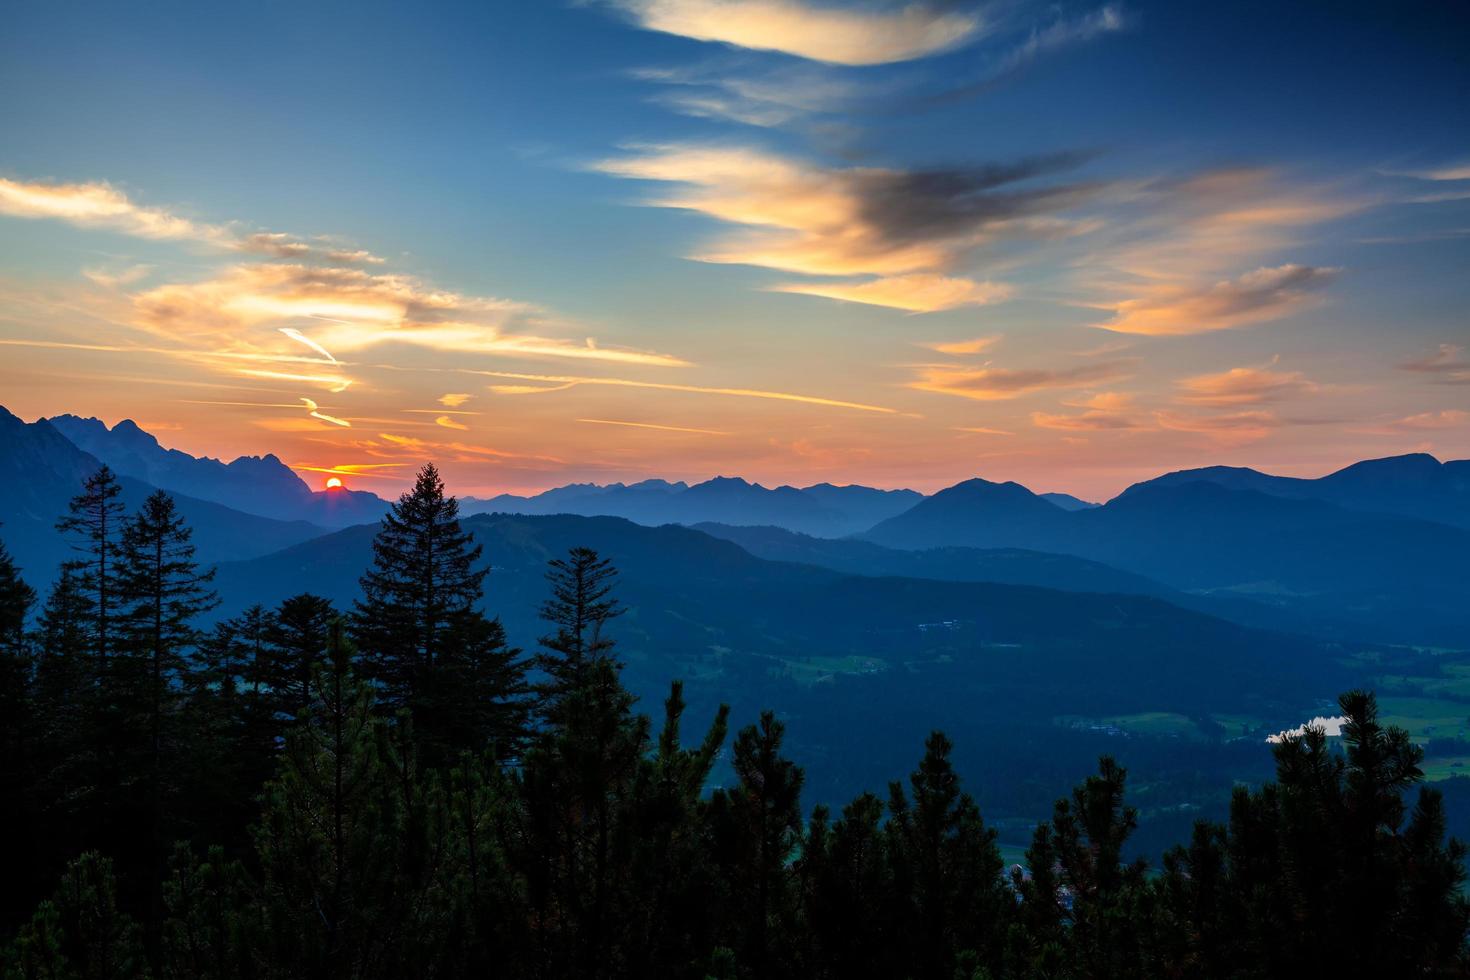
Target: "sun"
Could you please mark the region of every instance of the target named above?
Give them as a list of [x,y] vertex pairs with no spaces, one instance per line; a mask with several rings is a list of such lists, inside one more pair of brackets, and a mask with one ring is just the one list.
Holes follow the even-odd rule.
[[334,476],[327,479],[326,484],[326,489],[338,489],[344,486],[343,481],[339,478]]

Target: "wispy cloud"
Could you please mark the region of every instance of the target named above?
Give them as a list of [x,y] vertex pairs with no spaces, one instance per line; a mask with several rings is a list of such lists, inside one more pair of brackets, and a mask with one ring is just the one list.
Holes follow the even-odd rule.
[[147,264],[135,264],[119,269],[112,269],[96,267],[89,267],[82,270],[83,276],[97,285],[110,289],[133,284],[146,277],[154,267]]
[[538,383],[533,385],[492,385],[492,390],[499,394],[514,395],[540,394],[566,390],[581,385],[627,387],[785,401],[886,414],[898,414],[896,409],[881,406],[809,395],[753,389],[703,386],[652,382],[615,378],[543,375],[490,371],[472,371],[479,375]]
[[730,434],[726,431],[641,422],[591,418],[579,418],[575,421],[580,423],[626,427],[680,433],[724,436]]
[[1231,280],[1220,281],[1202,289],[1164,285],[1150,289],[1143,296],[1117,303],[1115,318],[1096,325],[1113,331],[1149,335],[1183,335],[1238,327],[1282,318],[1319,303],[1318,292],[1336,278],[1338,269],[1287,264],[1273,268],[1260,268]]
[[1154,412],[1155,421],[1163,428],[1178,431],[1201,434],[1220,444],[1231,445],[1254,441],[1264,438],[1283,424],[1273,412],[1260,410],[1211,415],[1186,414],[1169,410]]
[[[81,227],[101,229],[149,240],[188,241],[230,250],[296,260],[317,259],[346,264],[359,263],[379,264],[384,260],[364,250],[306,241],[285,233],[242,230],[238,222],[221,223],[207,222],[185,217],[167,208],[137,203],[126,193],[106,181],[66,183],[27,182],[0,178],[0,213],[19,218],[60,220]],[[112,283],[89,273],[89,277],[102,284],[125,285],[130,280],[113,278]]]
[[1101,431],[1138,430],[1148,428],[1147,424],[1135,414],[1135,397],[1128,393],[1103,392],[1082,400],[1065,402],[1069,407],[1086,409],[1080,413],[1058,414],[1037,411],[1032,413],[1031,418],[1034,425],[1041,428],[1076,431]]
[[1130,19],[1122,7],[1116,4],[1108,4],[1076,17],[1059,16],[1043,26],[1033,27],[1027,36],[985,69],[978,78],[949,86],[939,93],[928,96],[924,101],[931,103],[951,102],[983,94],[1000,86],[1021,72],[1029,65],[1050,53],[1091,41],[1102,36],[1122,31],[1128,27]]
[[1012,399],[1029,393],[1051,389],[1074,389],[1121,380],[1131,375],[1135,360],[1118,360],[1067,368],[1008,369],[985,367],[979,368],[945,365],[923,365],[918,368],[918,378],[908,383],[910,388],[985,401]]
[[1224,407],[1266,403],[1313,394],[1319,390],[1319,386],[1298,371],[1273,371],[1267,366],[1257,367],[1239,367],[1220,372],[1198,375],[1181,379],[1175,383],[1179,392],[1177,398],[1181,403],[1205,406]]
[[991,335],[959,341],[926,343],[921,345],[937,352],[952,355],[970,355],[982,353],[999,343],[1003,338],[999,335]]
[[1464,346],[1446,343],[1440,345],[1434,353],[1399,364],[1400,369],[1432,375],[1435,383],[1453,385],[1470,384],[1470,360],[1464,356]]
[[915,313],[937,312],[967,306],[987,305],[1003,301],[1012,295],[1012,288],[1004,284],[922,273],[914,273],[855,283],[827,282],[791,283],[770,287],[772,291],[809,295],[851,302],[895,308]]
[[1093,195],[1094,186],[1034,182],[1079,164],[1077,155],[1063,154],[1002,165],[964,169],[913,171],[871,167],[832,168],[752,149],[689,145],[647,146],[632,155],[602,161],[595,168],[615,176],[680,185],[680,191],[647,199],[647,205],[691,210],[748,230],[716,239],[689,256],[700,261],[749,265],[814,276],[877,276],[877,281],[784,285],[775,288],[914,310],[940,309],[999,299],[1005,286],[945,275],[968,251],[988,242],[1055,235],[1070,225],[1059,213]]
[[[599,345],[594,339],[576,341],[527,333],[544,323],[548,315],[533,305],[494,298],[466,296],[429,287],[412,277],[347,268],[311,266],[292,263],[238,264],[203,282],[166,284],[140,293],[133,298],[138,325],[158,335],[194,344],[249,351],[271,350],[264,327],[315,350],[330,364],[339,356],[395,343],[448,352],[590,360],[646,366],[681,366],[688,362],[668,354]],[[284,320],[312,324],[310,336],[299,328],[278,326]]]
[[443,395],[438,399],[439,403],[447,408],[453,409],[458,408],[470,401],[473,396],[467,393],[448,393]]
[[799,0],[610,0],[646,29],[744,48],[779,52],[818,61],[857,66],[907,61],[950,50],[976,39],[985,26],[978,13],[947,4],[912,2],[894,9],[817,4]]
[[235,238],[226,226],[198,222],[174,214],[165,209],[137,204],[127,194],[107,182],[65,183],[24,182],[0,178],[0,213],[19,218],[62,220],[78,226],[106,229],[141,238],[159,240],[190,240],[229,245]]
[[838,112],[872,90],[866,85],[861,87],[848,76],[838,77],[830,67],[802,64],[774,67],[763,64],[758,68],[744,64],[731,64],[728,58],[700,67],[640,69],[632,73],[634,78],[660,87],[652,101],[676,112],[699,118],[717,119],[758,127],[779,127],[814,115]]
[[1364,426],[1353,430],[1370,434],[1397,435],[1408,433],[1470,428],[1470,411],[1458,410],[1441,410],[1421,413]]
[[311,417],[337,426],[350,428],[351,424],[349,421],[320,412],[318,403],[309,398],[303,397],[299,400],[304,404]]

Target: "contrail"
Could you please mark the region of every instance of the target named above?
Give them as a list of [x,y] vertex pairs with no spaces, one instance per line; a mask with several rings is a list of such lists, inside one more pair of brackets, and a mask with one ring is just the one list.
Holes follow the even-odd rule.
[[329,361],[334,364],[338,363],[335,357],[318,343],[294,328],[285,327],[277,329],[282,333],[292,339],[318,352]]

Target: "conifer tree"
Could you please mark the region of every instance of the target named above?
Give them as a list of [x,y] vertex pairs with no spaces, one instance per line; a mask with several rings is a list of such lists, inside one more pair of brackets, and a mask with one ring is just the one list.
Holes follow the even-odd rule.
[[120,499],[121,487],[111,469],[104,465],[84,481],[82,492],[68,503],[69,514],[57,522],[57,530],[68,536],[73,550],[78,556],[68,564],[75,577],[78,595],[85,601],[85,614],[92,654],[104,663],[115,645],[116,621],[121,611],[119,576],[121,542],[125,524],[124,509]]
[[[650,734],[648,718],[633,714],[634,696],[623,686],[611,639],[596,629],[617,606],[609,597],[612,566],[587,549],[574,549],[568,559],[549,562],[548,578],[554,594],[542,613],[566,640],[573,624],[583,624],[587,631],[580,649],[566,642],[561,649],[596,651],[575,670],[563,670],[556,688],[555,707],[525,758],[520,777],[526,847],[520,856],[532,907],[538,970],[544,974],[594,976],[606,969],[622,930],[615,923],[614,914],[627,908],[620,890],[626,885],[632,850],[633,793]],[[596,570],[596,588],[566,588],[572,569]]]
[[271,616],[263,636],[270,646],[259,673],[259,679],[271,693],[276,711],[291,720],[310,705],[313,679],[318,668],[325,662],[328,633],[338,615],[330,600],[307,592],[285,599]]
[[118,693],[134,736],[141,742],[128,744],[141,758],[127,761],[144,788],[147,825],[153,853],[154,902],[148,918],[150,930],[157,925],[161,909],[161,893],[157,891],[165,858],[167,811],[166,799],[178,769],[174,762],[179,747],[174,730],[182,682],[189,668],[184,654],[195,638],[194,620],[219,602],[209,586],[214,570],[201,571],[196,562],[191,530],[177,511],[172,496],[156,490],[127,525],[123,537],[123,566],[118,592],[126,601],[126,656],[119,659]]
[[764,711],[757,724],[743,727],[734,741],[732,764],[739,783],[733,788],[716,790],[711,797],[710,819],[716,857],[729,891],[729,904],[724,908],[728,928],[733,929],[731,947],[742,970],[753,976],[774,977],[794,974],[795,964],[781,954],[793,939],[795,902],[794,890],[785,870],[801,839],[800,795],[805,773],[781,753],[785,727],[770,711]]
[[26,633],[28,618],[36,600],[36,592],[22,578],[18,569],[4,542],[0,540],[0,653],[18,654],[26,644]]
[[552,559],[546,575],[552,594],[542,605],[539,616],[554,629],[539,640],[542,650],[535,663],[550,678],[540,688],[541,714],[554,724],[561,704],[569,694],[584,686],[584,676],[589,667],[599,660],[612,658],[613,641],[603,632],[606,624],[624,613],[621,604],[611,595],[618,572],[611,562],[590,548],[571,548],[566,558]]
[[419,472],[414,487],[402,495],[385,516],[373,547],[373,564],[360,581],[364,597],[355,604],[351,622],[354,639],[363,652],[368,676],[377,685],[379,698],[390,713],[405,707],[412,712],[426,758],[435,765],[451,761],[458,747],[480,749],[494,737],[486,721],[496,715],[491,705],[518,700],[523,685],[518,652],[506,646],[499,623],[487,621],[478,609],[488,568],[477,567],[483,550],[459,524],[457,499],[444,493],[444,485],[435,467],[429,463]]
[[910,897],[895,910],[895,926],[910,946],[909,967],[916,977],[946,978],[952,974],[959,955],[967,950],[988,966],[998,966],[1007,902],[1002,877],[1003,867],[993,830],[985,827],[975,801],[962,790],[951,760],[952,744],[942,732],[933,732],[926,742],[925,757],[910,778],[911,801],[897,782],[890,787],[889,820],[886,829],[892,859]]
[[431,788],[416,775],[410,726],[398,725],[398,743],[374,711],[371,689],[353,675],[351,646],[337,623],[330,629],[325,664],[316,671],[306,721],[290,730],[279,774],[264,793],[264,816],[256,832],[257,861],[262,870],[263,914],[269,926],[264,954],[286,974],[339,978],[391,978],[408,975],[434,975],[444,918],[432,916],[438,872],[427,855],[448,853],[444,842],[428,847],[422,835],[448,822],[429,817]]

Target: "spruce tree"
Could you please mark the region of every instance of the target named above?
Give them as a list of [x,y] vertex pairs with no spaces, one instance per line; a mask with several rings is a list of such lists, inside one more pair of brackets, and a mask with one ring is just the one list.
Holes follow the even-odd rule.
[[542,650],[535,663],[549,678],[539,689],[540,710],[546,720],[554,723],[561,704],[569,694],[584,686],[586,672],[597,660],[612,658],[613,641],[603,633],[606,624],[623,613],[622,605],[611,595],[618,572],[611,562],[587,547],[571,548],[566,558],[550,560],[547,576],[552,596],[542,604],[540,615],[554,630],[540,639]]
[[291,721],[311,703],[311,688],[316,671],[325,661],[328,635],[331,625],[338,617],[330,600],[307,592],[285,599],[270,617],[264,636],[268,646],[258,677],[272,694],[276,711]]
[[78,594],[85,601],[85,619],[92,654],[103,663],[115,647],[116,621],[121,611],[119,565],[122,535],[125,527],[124,508],[120,500],[121,487],[111,469],[105,465],[84,481],[82,492],[68,503],[69,514],[57,522],[56,529],[70,538],[71,547],[78,556],[67,564],[75,576]]
[[184,655],[196,636],[193,620],[219,603],[209,584],[215,573],[198,569],[191,531],[178,512],[172,496],[156,490],[127,525],[123,537],[123,569],[119,578],[120,594],[126,601],[126,656],[119,661],[118,694],[134,741],[126,742],[141,757],[129,760],[131,773],[141,783],[145,799],[136,801],[146,808],[144,820],[152,846],[153,902],[148,920],[151,929],[159,922],[161,894],[157,889],[162,874],[169,814],[165,801],[178,770],[176,754],[180,747],[174,729],[182,683],[190,666]]
[[781,754],[785,726],[766,710],[757,723],[741,729],[734,742],[732,764],[739,783],[733,788],[716,790],[711,797],[710,819],[716,857],[730,896],[724,912],[738,964],[753,976],[781,977],[797,972],[790,956],[783,956],[794,937],[795,894],[786,869],[801,840],[800,792],[804,781],[803,770]]
[[1003,889],[1003,866],[993,830],[985,827],[975,800],[961,790],[959,778],[951,762],[952,742],[941,732],[933,732],[926,742],[926,755],[909,779],[912,800],[897,782],[890,787],[889,820],[886,828],[891,856],[910,895],[895,911],[895,925],[910,948],[909,966],[915,977],[947,978],[953,973],[958,956],[967,951],[988,967],[998,967],[1008,899]]
[[430,463],[419,472],[414,487],[402,495],[384,518],[373,545],[373,564],[360,581],[364,597],[355,603],[351,621],[353,636],[365,658],[365,672],[376,685],[378,696],[388,713],[407,708],[412,712],[425,756],[433,764],[446,764],[461,748],[482,749],[495,735],[487,720],[495,715],[492,705],[518,700],[523,685],[518,652],[507,647],[498,622],[488,622],[477,608],[488,569],[478,565],[483,550],[459,524],[457,499],[446,495],[437,469]]

